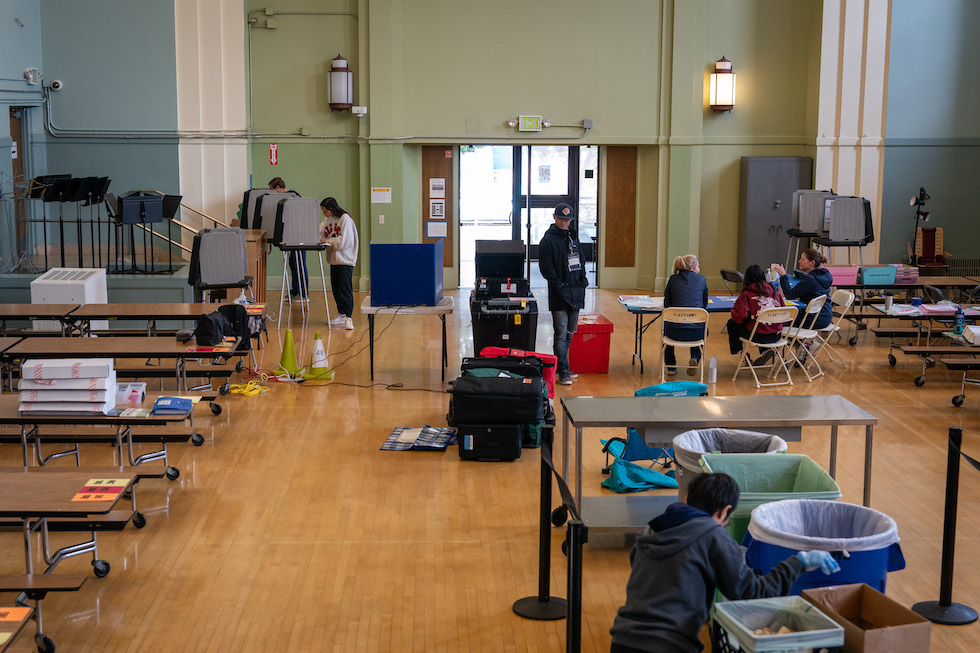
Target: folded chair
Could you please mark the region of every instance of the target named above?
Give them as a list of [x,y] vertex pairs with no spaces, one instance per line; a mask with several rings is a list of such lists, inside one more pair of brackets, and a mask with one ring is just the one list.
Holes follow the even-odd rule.
[[[721,269],[720,272],[722,278],[731,296],[736,296],[743,282],[743,275],[735,270],[725,269]],[[731,288],[734,283],[735,289]]]
[[838,312],[837,319],[821,329],[816,329],[817,334],[815,339],[816,347],[811,350],[811,354],[815,359],[821,351],[826,354],[829,360],[836,363],[842,367],[846,367],[846,364],[829,342],[830,337],[836,334],[839,341],[840,337],[841,324],[854,301],[855,297],[854,293],[846,290],[838,289],[831,294],[831,301],[834,307]]
[[[788,340],[782,337],[774,343],[762,343],[755,340],[757,329],[762,324],[783,324],[794,321],[798,311],[795,306],[785,307],[766,308],[759,311],[756,321],[749,338],[741,338],[743,348],[739,358],[738,365],[732,378],[734,382],[742,369],[750,370],[758,388],[785,385],[794,385],[785,359]],[[748,346],[756,346],[760,352],[767,350],[774,352],[773,361],[762,365],[753,364],[748,354]],[[768,378],[773,379],[778,378],[778,373],[781,368],[787,380],[762,383],[759,378],[756,370],[768,370]]]
[[701,356],[697,366],[675,364],[674,368],[695,369],[700,369],[700,377],[699,382],[703,383],[705,359],[704,353],[705,341],[704,335],[698,340],[676,340],[666,335],[666,328],[668,324],[678,324],[691,325],[700,324],[706,329],[708,317],[708,312],[704,308],[673,307],[664,309],[662,316],[663,327],[661,353],[661,383],[665,383],[666,365],[665,359],[666,347],[673,346],[677,357],[677,349],[685,347],[689,348],[696,347],[700,350]]
[[[603,474],[609,474],[611,467],[609,460],[610,455],[627,462],[642,461],[650,461],[649,468],[659,462],[665,470],[669,470],[674,462],[673,449],[648,446],[639,432],[633,428],[627,428],[626,438],[615,437],[603,441],[603,451],[606,455],[606,466],[602,469]],[[640,397],[707,396],[708,385],[691,381],[675,381],[650,386],[636,390],[633,396]],[[666,474],[673,476],[673,469]]]
[[[790,356],[804,373],[810,382],[824,373],[815,356],[809,354],[806,344],[807,340],[817,341],[818,332],[813,327],[827,299],[827,295],[818,295],[807,304],[803,318],[798,326],[791,325],[783,328],[782,335],[788,342],[786,350]],[[803,360],[798,356],[798,352],[803,354]]]

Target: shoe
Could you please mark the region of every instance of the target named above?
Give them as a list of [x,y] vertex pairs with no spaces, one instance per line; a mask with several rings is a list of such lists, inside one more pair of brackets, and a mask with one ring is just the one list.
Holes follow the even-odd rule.
[[561,385],[572,385],[573,381],[570,375],[563,375],[558,378],[558,383]]
[[344,328],[347,330],[354,330],[354,325],[352,319],[353,318],[347,317],[344,322]]
[[668,368],[666,372],[667,376],[676,376],[676,372],[677,373],[675,368]]
[[752,364],[755,366],[765,366],[769,364],[775,356],[774,350],[768,349]]
[[329,326],[344,327],[347,319],[345,315],[338,315],[329,321]]
[[687,369],[687,376],[695,376],[697,372],[698,362],[696,359],[692,358],[689,361],[689,366]]
[[579,376],[577,373],[571,372],[568,375],[568,377],[574,380],[578,378]]
[[299,292],[290,292],[290,297],[293,298],[298,298],[299,296]]

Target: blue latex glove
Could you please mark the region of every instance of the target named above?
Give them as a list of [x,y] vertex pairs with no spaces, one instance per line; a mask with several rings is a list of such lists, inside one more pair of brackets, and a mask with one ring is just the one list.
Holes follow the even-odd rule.
[[807,571],[811,571],[819,568],[827,575],[840,571],[840,565],[828,552],[824,551],[812,550],[814,551],[800,551],[796,555]]

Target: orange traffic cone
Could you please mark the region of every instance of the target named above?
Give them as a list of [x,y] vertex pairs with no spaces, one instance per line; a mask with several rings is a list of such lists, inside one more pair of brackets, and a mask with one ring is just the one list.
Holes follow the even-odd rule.
[[334,376],[334,371],[329,369],[329,364],[320,332],[316,332],[315,334],[310,367],[303,374],[303,378],[312,380],[316,379],[327,380],[331,380]]

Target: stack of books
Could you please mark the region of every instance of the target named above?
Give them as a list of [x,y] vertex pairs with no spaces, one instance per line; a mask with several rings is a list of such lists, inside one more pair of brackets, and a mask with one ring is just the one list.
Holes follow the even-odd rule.
[[115,406],[117,390],[113,359],[75,359],[25,360],[21,368],[21,379],[18,387],[21,413],[39,415],[85,415],[110,413]]

